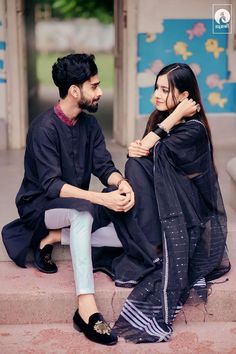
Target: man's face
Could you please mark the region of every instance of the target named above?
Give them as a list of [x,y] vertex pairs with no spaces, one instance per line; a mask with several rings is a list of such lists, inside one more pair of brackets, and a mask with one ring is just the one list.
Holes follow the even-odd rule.
[[102,95],[102,91],[99,85],[100,85],[100,82],[97,74],[88,80],[84,82],[80,89],[80,97],[78,103],[78,104],[81,109],[85,109],[90,112],[96,112],[98,108],[98,102]]

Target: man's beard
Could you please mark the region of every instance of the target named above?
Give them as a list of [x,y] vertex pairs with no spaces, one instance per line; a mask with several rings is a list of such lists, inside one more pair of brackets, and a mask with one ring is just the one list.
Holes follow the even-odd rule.
[[95,102],[97,103],[92,103],[87,100],[83,98],[81,98],[81,101],[79,102],[79,106],[83,111],[84,109],[87,110],[89,112],[93,112],[93,113],[97,111],[98,109],[98,101]]

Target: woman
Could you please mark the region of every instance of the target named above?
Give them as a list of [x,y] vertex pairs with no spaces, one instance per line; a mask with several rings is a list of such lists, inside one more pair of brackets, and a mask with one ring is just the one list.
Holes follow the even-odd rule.
[[196,78],[188,65],[180,63],[168,65],[162,69],[156,78],[154,96],[156,109],[149,118],[143,139],[131,143],[128,150],[129,159],[126,164],[125,173],[135,193],[135,207],[127,213],[116,214],[109,212],[125,251],[124,255],[113,261],[116,286],[135,287],[127,299],[115,327],[116,332],[127,339],[137,343],[167,341],[170,337],[174,318],[188,298],[190,289],[194,288],[204,301],[207,297],[206,281],[214,279],[226,273],[231,267],[225,253],[226,239],[226,217],[214,165],[210,131],[202,103]]

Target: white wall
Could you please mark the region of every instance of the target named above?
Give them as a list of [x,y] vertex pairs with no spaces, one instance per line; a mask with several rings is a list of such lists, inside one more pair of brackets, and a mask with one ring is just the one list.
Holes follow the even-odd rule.
[[164,0],[138,0],[138,32],[158,32],[158,27],[160,26],[163,19],[176,19],[181,18],[188,19],[188,18],[192,19],[196,18],[205,19],[212,17],[212,4],[229,4],[233,1],[217,0]]

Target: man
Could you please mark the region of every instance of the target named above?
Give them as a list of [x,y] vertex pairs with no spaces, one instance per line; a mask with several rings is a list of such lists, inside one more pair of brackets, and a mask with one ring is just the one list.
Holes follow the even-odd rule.
[[[3,237],[5,245],[11,258],[20,266],[25,266],[26,251],[30,242],[34,250],[36,268],[43,272],[52,273],[57,272],[57,265],[51,260],[52,244],[59,241],[70,230],[70,245],[78,305],[73,319],[75,328],[83,332],[90,339],[96,342],[109,345],[116,344],[117,338],[98,311],[94,297],[94,282],[91,255],[91,234],[93,219],[94,205],[99,205],[120,212],[126,212],[134,206],[134,194],[130,186],[113,164],[110,153],[106,149],[103,134],[95,118],[83,111],[95,112],[102,94],[97,69],[93,55],[81,54],[72,54],[57,60],[52,69],[52,76],[55,84],[59,90],[60,100],[55,106],[39,116],[32,123],[27,136],[25,156],[25,172],[22,184],[16,198],[16,203],[21,219],[7,225],[3,230]],[[97,176],[104,185],[116,186],[117,189],[107,193],[88,191],[91,175]],[[17,248],[16,243],[21,245],[21,255]],[[21,237],[16,242],[16,233]],[[25,236],[26,230],[29,236],[27,241]]]

